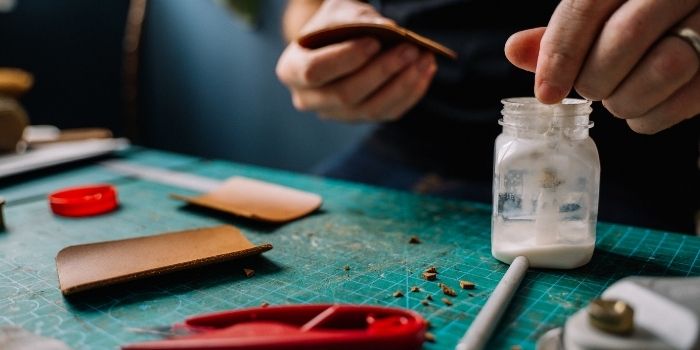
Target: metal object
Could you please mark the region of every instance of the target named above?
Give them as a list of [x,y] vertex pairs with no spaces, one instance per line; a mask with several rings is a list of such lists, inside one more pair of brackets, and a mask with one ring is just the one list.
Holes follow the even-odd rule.
[[649,349],[700,349],[700,277],[629,277],[616,282],[603,292],[601,299],[596,299],[585,309],[579,311],[567,319],[564,327],[552,329],[538,339],[537,350],[563,350],[622,349],[626,350]]
[[456,346],[455,350],[473,350],[482,349],[485,345],[503,313],[508,305],[525,274],[529,265],[528,259],[523,256],[518,256],[513,261],[503,277],[463,337]]
[[687,42],[696,52],[700,57],[700,36],[697,32],[690,28],[686,27],[679,27],[672,30],[671,34]]
[[622,300],[611,300],[595,299],[588,306],[587,311],[590,324],[597,329],[604,332],[621,335],[629,335],[634,329],[634,309]]

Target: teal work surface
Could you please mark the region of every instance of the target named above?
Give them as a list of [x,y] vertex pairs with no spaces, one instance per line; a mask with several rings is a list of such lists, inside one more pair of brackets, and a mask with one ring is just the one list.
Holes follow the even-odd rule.
[[[263,301],[272,305],[306,303],[356,303],[394,306],[415,310],[431,322],[436,341],[425,345],[425,349],[452,349],[472,321],[508,267],[490,256],[490,207],[479,204],[433,198],[367,186],[218,161],[211,161],[137,148],[121,154],[122,161],[187,172],[221,180],[236,175],[260,179],[318,193],[325,199],[321,211],[286,225],[272,226],[185,206],[169,197],[170,193],[193,194],[189,190],[120,175],[94,162],[61,168],[1,182],[0,193],[9,199],[4,212],[8,230],[0,233],[0,326],[16,325],[34,333],[59,339],[76,349],[113,349],[122,344],[156,338],[137,329],[171,324],[196,314],[260,305]],[[596,251],[589,265],[570,271],[530,269],[487,348],[534,347],[539,334],[563,324],[567,316],[581,308],[617,279],[631,275],[658,275],[679,276],[700,275],[700,238],[604,223],[599,224]],[[59,291],[54,259],[59,250],[69,245],[147,235],[224,223],[236,225],[255,243],[271,242],[275,248],[259,257],[134,282],[66,299]],[[70,184],[108,182],[117,185],[121,206],[117,211],[101,216],[77,219],[54,216],[44,196],[50,191]],[[437,282],[420,279],[421,271],[434,264],[440,273]],[[439,292],[438,281],[457,289],[458,295],[452,299]],[[477,288],[469,291],[459,289],[459,280],[473,281]],[[246,279],[241,268],[254,268],[255,276]],[[420,302],[430,293],[434,299],[427,307]],[[411,236],[420,236],[421,244],[408,244]],[[449,307],[440,301],[445,296],[454,304]],[[404,297],[393,297],[396,290],[403,291]],[[412,285],[422,288],[420,292],[410,292]]]

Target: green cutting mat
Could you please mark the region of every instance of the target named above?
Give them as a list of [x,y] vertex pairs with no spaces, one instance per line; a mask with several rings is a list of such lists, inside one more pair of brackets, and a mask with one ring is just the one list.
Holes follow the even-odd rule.
[[[124,154],[125,159],[138,164],[172,168],[221,179],[236,175],[252,177],[320,193],[325,199],[321,212],[283,226],[263,225],[202,210],[188,208],[169,198],[167,194],[192,192],[156,183],[123,177],[97,165],[66,168],[49,176],[35,176],[21,183],[0,183],[0,194],[11,198],[5,212],[8,230],[0,235],[0,325],[18,325],[29,331],[62,340],[75,349],[113,349],[127,342],[155,339],[153,335],[138,333],[133,329],[174,323],[194,314],[269,304],[342,302],[387,305],[413,309],[431,321],[437,341],[424,347],[428,349],[452,349],[474,318],[507,268],[490,256],[490,208],[484,205],[417,196],[400,192],[217,161],[209,162],[166,153],[138,149]],[[530,270],[488,348],[509,348],[514,345],[532,349],[538,336],[548,329],[562,325],[566,318],[618,279],[630,275],[700,275],[700,238],[616,225],[599,224],[596,254],[586,267],[570,271]],[[254,243],[271,242],[275,248],[260,257],[123,285],[100,293],[67,300],[58,291],[54,259],[57,252],[68,245],[138,236],[225,223],[241,228]],[[67,184],[107,181],[117,184],[122,207],[114,213],[92,218],[72,219],[51,215],[43,194]],[[457,289],[460,278],[477,283],[474,291],[459,290],[453,306],[442,305],[438,284],[420,279],[421,270],[433,264],[439,268],[439,280]],[[256,276],[246,279],[241,271],[244,266],[256,269]],[[419,303],[429,292],[436,300],[426,307]],[[422,244],[407,244],[412,235],[420,236]],[[406,296],[395,299],[391,293],[400,289]],[[422,288],[418,294],[408,291],[414,285]]]

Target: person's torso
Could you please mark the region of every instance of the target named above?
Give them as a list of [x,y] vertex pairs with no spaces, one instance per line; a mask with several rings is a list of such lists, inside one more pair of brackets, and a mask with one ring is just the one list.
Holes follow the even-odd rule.
[[494,122],[499,116],[500,98],[523,95],[523,91],[532,91],[533,75],[518,69],[508,62],[504,54],[504,45],[508,37],[515,32],[534,27],[545,26],[558,2],[554,0],[540,0],[535,3],[527,1],[484,0],[380,0],[372,2],[383,15],[394,20],[400,25],[437,41],[456,51],[458,55],[457,61],[438,57],[438,71],[429,91],[418,107],[427,109],[438,117],[477,122]]

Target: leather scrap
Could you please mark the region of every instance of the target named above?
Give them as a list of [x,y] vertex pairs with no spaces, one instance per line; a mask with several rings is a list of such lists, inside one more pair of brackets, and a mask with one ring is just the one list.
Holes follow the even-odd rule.
[[365,37],[373,37],[377,38],[385,45],[392,45],[403,41],[407,41],[432,52],[454,60],[457,59],[457,53],[451,49],[437,42],[400,26],[394,24],[374,23],[351,23],[349,24],[343,24],[327,27],[304,35],[297,39],[298,44],[304,48],[315,49],[354,38]]
[[138,279],[215,263],[227,261],[260,254],[271,249],[272,245],[268,243],[259,245],[252,244],[239,229],[229,225],[193,229],[127,239],[70,246],[63,249],[55,256],[60,288],[63,294],[68,295],[83,291]]
[[304,216],[318,209],[322,203],[322,199],[319,195],[279,185],[242,177],[231,177],[220,187],[203,195],[195,196],[184,196],[175,194],[171,195],[173,198],[184,201],[190,204],[208,208],[251,219],[274,223],[284,223]]

